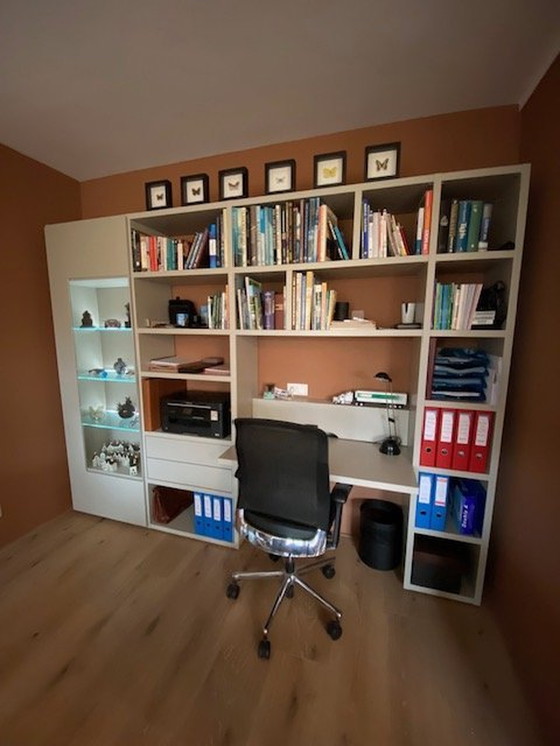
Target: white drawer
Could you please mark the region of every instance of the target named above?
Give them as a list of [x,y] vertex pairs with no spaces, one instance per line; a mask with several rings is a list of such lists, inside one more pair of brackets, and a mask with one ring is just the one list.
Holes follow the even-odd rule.
[[219,455],[227,449],[230,441],[214,441],[207,439],[194,439],[184,436],[175,436],[148,434],[146,438],[146,458],[153,458],[184,462],[192,464],[200,464],[215,465]]
[[230,494],[232,490],[232,473],[230,468],[221,468],[164,459],[147,458],[147,477],[149,481],[171,483],[193,490],[208,491],[216,490]]

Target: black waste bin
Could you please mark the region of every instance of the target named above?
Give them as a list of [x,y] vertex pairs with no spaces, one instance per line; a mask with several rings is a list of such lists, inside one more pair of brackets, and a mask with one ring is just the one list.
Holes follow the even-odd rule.
[[358,552],[360,559],[370,567],[380,570],[391,570],[401,564],[403,536],[403,512],[400,506],[388,501],[374,499],[363,502],[360,508],[360,532]]

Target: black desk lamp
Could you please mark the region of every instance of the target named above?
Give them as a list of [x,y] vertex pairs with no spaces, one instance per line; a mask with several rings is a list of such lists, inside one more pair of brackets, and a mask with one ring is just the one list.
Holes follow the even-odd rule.
[[379,372],[375,375],[375,379],[386,383],[387,387],[386,414],[387,414],[388,430],[389,435],[381,443],[379,449],[381,453],[388,455],[399,455],[401,451],[400,448],[400,438],[397,437],[394,399],[393,395],[392,378],[385,372]]

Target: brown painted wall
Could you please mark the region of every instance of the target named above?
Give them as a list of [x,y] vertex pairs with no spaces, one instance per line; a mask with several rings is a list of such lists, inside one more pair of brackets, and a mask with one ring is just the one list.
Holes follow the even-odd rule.
[[[128,173],[82,183],[82,210],[85,218],[145,210],[144,183],[150,180],[171,179],[174,207],[180,204],[180,176],[202,172],[209,174],[211,199],[218,200],[218,170],[243,166],[248,167],[250,196],[264,194],[264,167],[266,162],[294,158],[296,162],[296,189],[313,188],[313,155],[344,150],[347,154],[347,183],[356,183],[364,180],[365,147],[369,145],[401,141],[400,175],[406,176],[515,163],[519,161],[519,113],[515,107],[497,107],[487,109],[423,118],[263,147],[236,153],[222,154],[199,160]],[[259,344],[259,387],[270,381],[284,388],[289,380],[309,383],[309,395],[314,398],[327,398],[348,388],[350,379],[354,387],[370,387],[374,366],[381,370],[388,365],[394,372],[396,389],[410,390],[411,374],[406,345],[401,348],[380,339],[366,349],[363,341],[347,340],[343,343],[330,340],[315,341],[312,345],[315,354],[303,357],[295,354],[295,346],[284,340],[263,340]],[[383,306],[383,294],[390,292],[386,283],[380,283],[371,317],[380,324],[396,323],[402,296],[402,279],[398,293],[387,299],[384,319],[378,309]],[[352,293],[353,307],[368,311],[371,298],[359,304],[354,287]],[[195,356],[207,354],[200,347]],[[411,298],[417,294],[410,288]]]
[[209,174],[211,200],[218,200],[218,170],[246,166],[249,171],[249,192],[252,197],[264,193],[264,163],[293,157],[297,164],[296,188],[301,189],[313,188],[313,155],[345,150],[347,154],[347,183],[357,183],[364,180],[364,150],[366,146],[391,142],[401,142],[401,176],[409,176],[444,171],[511,164],[518,161],[519,129],[519,114],[516,107],[498,107],[411,120],[257,148],[241,152],[216,155],[207,158],[156,167],[83,182],[81,186],[83,217],[88,218],[145,210],[144,182],[168,178],[172,183],[174,207],[180,205],[180,177],[201,172]]
[[80,194],[77,182],[0,144],[0,227],[3,258],[0,276],[0,296],[3,300],[0,318],[0,348],[2,352],[0,371],[3,435],[0,500],[3,516],[0,520],[0,546],[70,508],[70,495],[55,354],[43,230],[44,224],[80,219]]
[[491,600],[516,662],[538,712],[550,744],[557,743],[560,729],[560,645],[557,637],[560,627],[560,536],[560,506],[558,480],[560,445],[560,407],[558,393],[560,377],[559,313],[560,249],[558,218],[560,207],[560,159],[558,155],[558,122],[560,118],[560,61],[559,57],[539,85],[521,114],[521,158],[532,163],[529,213],[508,410],[506,419],[492,542],[493,571]]

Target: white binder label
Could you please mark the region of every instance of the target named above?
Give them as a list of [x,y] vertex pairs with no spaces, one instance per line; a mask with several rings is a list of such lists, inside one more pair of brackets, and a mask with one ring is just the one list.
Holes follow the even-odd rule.
[[452,441],[453,432],[454,412],[442,412],[441,430],[440,437],[440,442],[451,443]]
[[431,476],[421,475],[419,481],[419,485],[418,502],[425,504],[430,504],[431,494]]
[[456,441],[458,444],[465,445],[469,443],[470,437],[470,427],[471,415],[467,413],[460,413],[458,419],[457,436]]
[[477,423],[477,426],[475,438],[475,446],[486,446],[488,441],[489,428],[489,424],[490,418],[488,415],[479,415]]
[[225,498],[223,506],[224,520],[227,523],[231,523],[231,503],[229,499]]
[[437,416],[437,411],[433,410],[426,410],[425,419],[424,438],[425,440],[434,441],[436,440]]
[[434,504],[440,506],[445,506],[447,502],[448,477],[436,477],[436,483],[434,499]]

